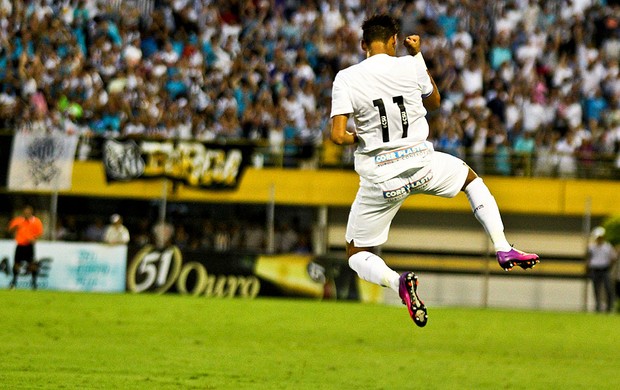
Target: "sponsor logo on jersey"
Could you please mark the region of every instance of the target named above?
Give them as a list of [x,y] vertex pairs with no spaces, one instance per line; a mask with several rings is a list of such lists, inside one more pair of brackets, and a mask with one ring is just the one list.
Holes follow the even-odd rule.
[[408,196],[413,190],[417,190],[421,189],[428,184],[428,183],[433,177],[432,172],[428,172],[426,175],[419,179],[410,182],[398,188],[390,190],[383,190],[383,197],[388,200],[391,201],[399,200]]
[[397,150],[379,154],[374,157],[375,163],[378,166],[382,166],[411,158],[419,157],[423,157],[431,153],[431,151],[425,143],[422,143],[412,147],[408,147]]

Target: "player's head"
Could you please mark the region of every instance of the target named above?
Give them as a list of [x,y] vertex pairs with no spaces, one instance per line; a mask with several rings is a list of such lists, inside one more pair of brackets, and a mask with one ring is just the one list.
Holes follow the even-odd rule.
[[362,25],[363,36],[362,37],[362,46],[369,47],[374,42],[379,42],[385,44],[389,44],[391,39],[394,39],[393,46],[396,42],[396,36],[399,32],[399,22],[391,16],[386,14],[379,14],[371,16],[364,21]]

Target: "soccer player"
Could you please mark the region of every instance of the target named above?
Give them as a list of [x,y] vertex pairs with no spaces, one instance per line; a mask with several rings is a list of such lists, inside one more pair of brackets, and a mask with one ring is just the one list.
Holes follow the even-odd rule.
[[[427,141],[429,127],[425,117],[427,111],[440,107],[440,94],[422,56],[420,36],[414,35],[406,36],[404,43],[409,55],[396,57],[399,27],[395,19],[387,15],[376,15],[365,20],[362,26],[363,33],[361,45],[366,54],[366,60],[338,72],[333,83],[331,117],[331,140],[338,145],[358,144],[355,154],[355,170],[360,176],[360,186],[350,211],[346,231],[346,248],[349,265],[363,280],[391,288],[399,293],[415,324],[421,327],[426,325],[428,317],[426,307],[417,294],[418,277],[411,271],[400,275],[386,265],[383,259],[372,252],[373,248],[386,242],[391,221],[408,195],[424,193],[449,198],[464,190],[476,216],[493,242],[499,264],[504,270],[511,270],[516,264],[525,270],[539,263],[539,255],[522,252],[510,246],[504,234],[504,227],[496,201],[482,180],[464,161],[448,154],[434,151],[431,143]],[[347,124],[350,115],[355,121],[355,132],[348,131]]]
[[9,222],[8,229],[10,233],[14,234],[16,244],[13,269],[13,277],[10,283],[10,289],[15,288],[16,282],[23,263],[27,263],[27,270],[32,276],[32,288],[37,289],[37,278],[39,267],[35,257],[35,251],[34,246],[35,242],[43,233],[43,226],[41,220],[33,214],[33,208],[30,206],[25,206],[22,215],[14,218]]

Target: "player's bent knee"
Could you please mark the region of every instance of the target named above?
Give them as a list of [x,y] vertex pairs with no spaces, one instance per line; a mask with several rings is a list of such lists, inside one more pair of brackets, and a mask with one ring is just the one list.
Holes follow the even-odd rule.
[[465,182],[462,187],[460,191],[464,191],[468,185],[472,183],[474,180],[478,179],[482,180],[472,168],[470,166]]
[[359,247],[355,246],[354,240],[350,242],[347,242],[346,247],[346,252],[347,258],[349,258],[358,253],[363,251],[372,252],[373,248],[367,247]]

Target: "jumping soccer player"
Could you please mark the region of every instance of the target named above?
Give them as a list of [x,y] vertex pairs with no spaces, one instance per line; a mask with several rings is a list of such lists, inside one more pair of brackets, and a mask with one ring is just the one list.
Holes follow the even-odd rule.
[[[506,239],[499,209],[494,198],[480,177],[463,160],[448,154],[434,151],[431,143],[427,141],[429,127],[425,117],[427,110],[434,110],[440,107],[440,94],[422,56],[420,36],[414,35],[406,36],[404,43],[409,55],[396,57],[399,27],[395,19],[387,15],[376,15],[365,20],[362,26],[363,34],[361,45],[367,58],[361,62],[338,72],[333,83],[331,117],[331,140],[338,145],[358,144],[355,156],[355,170],[360,176],[360,186],[350,211],[346,232],[346,249],[350,267],[364,280],[390,288],[399,293],[415,324],[421,327],[426,325],[428,317],[426,307],[417,294],[418,277],[411,271],[400,275],[386,265],[383,259],[372,253],[373,248],[386,242],[391,221],[406,198],[413,194],[428,194],[450,198],[464,191],[476,216],[493,242],[499,264],[506,271],[517,265],[524,269],[534,267],[539,261],[539,255],[526,253],[513,248]],[[355,124],[355,132],[347,131],[347,121],[352,114]]]

